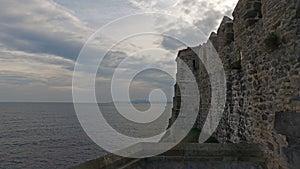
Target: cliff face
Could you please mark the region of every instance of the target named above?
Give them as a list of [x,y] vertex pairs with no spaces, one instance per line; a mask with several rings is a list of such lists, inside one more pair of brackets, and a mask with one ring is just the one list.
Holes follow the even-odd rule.
[[[225,16],[216,34],[212,33],[207,44],[204,44],[197,49],[199,55],[207,55],[207,50],[211,42],[215,48],[223,63],[226,75],[227,85],[227,98],[225,110],[220,124],[214,135],[221,143],[259,143],[263,145],[265,154],[268,159],[267,164],[267,168],[299,168],[300,164],[300,47],[300,0],[240,0],[235,9],[233,14],[234,20]],[[183,58],[191,67],[197,80],[199,86],[200,96],[200,111],[195,128],[201,129],[210,106],[211,84],[209,77],[202,62],[190,54],[186,54],[189,49],[180,52],[178,57]],[[179,90],[177,86],[174,107],[178,108]],[[197,69],[194,65],[196,59]],[[171,122],[176,118],[175,114]]]

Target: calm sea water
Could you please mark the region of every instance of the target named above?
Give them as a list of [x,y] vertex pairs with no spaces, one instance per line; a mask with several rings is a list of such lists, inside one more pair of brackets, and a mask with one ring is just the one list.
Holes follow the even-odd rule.
[[[7,169],[14,168],[67,168],[98,157],[106,154],[107,153],[90,140],[81,127],[73,107],[73,104],[69,103],[0,103],[0,168]],[[164,128],[166,126],[168,117],[166,116],[162,119],[160,128]],[[107,104],[103,109],[107,112],[113,112],[116,110]],[[139,109],[143,109],[144,105],[139,105]],[[115,124],[119,124],[117,120]]]

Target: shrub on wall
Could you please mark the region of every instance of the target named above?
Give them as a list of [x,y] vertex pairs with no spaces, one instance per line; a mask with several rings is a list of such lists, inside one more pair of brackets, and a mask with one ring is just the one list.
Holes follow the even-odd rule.
[[274,50],[278,48],[279,44],[279,39],[278,35],[277,35],[273,32],[271,33],[269,33],[264,41],[265,46],[269,49]]

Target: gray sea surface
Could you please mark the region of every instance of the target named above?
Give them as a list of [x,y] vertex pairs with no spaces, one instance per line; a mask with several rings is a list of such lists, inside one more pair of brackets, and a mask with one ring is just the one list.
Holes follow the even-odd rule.
[[[54,169],[67,168],[77,165],[83,162],[105,155],[107,153],[93,142],[82,129],[77,117],[72,103],[0,103],[0,168],[6,169],[47,168],[56,168]],[[165,128],[170,114],[166,114],[159,124],[158,129]],[[107,113],[117,111],[110,105],[108,104],[103,106],[103,110]],[[149,106],[140,104],[135,107],[141,110],[146,110]],[[168,105],[166,111],[170,111],[171,105]],[[117,120],[115,125],[121,125]]]

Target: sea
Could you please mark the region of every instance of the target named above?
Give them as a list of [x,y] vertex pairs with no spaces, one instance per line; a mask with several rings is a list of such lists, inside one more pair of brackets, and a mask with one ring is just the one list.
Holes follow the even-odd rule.
[[[34,168],[41,169],[61,169],[73,167],[79,164],[105,155],[107,152],[101,148],[90,139],[81,127],[72,103],[0,103],[0,169],[30,169]],[[171,110],[171,105],[167,105],[165,116],[159,123],[158,129],[166,128]],[[103,106],[106,114],[115,113],[116,110],[112,104],[107,104]],[[140,110],[147,110],[150,105],[138,104],[135,106]],[[121,125],[120,121],[110,119],[115,126]]]

